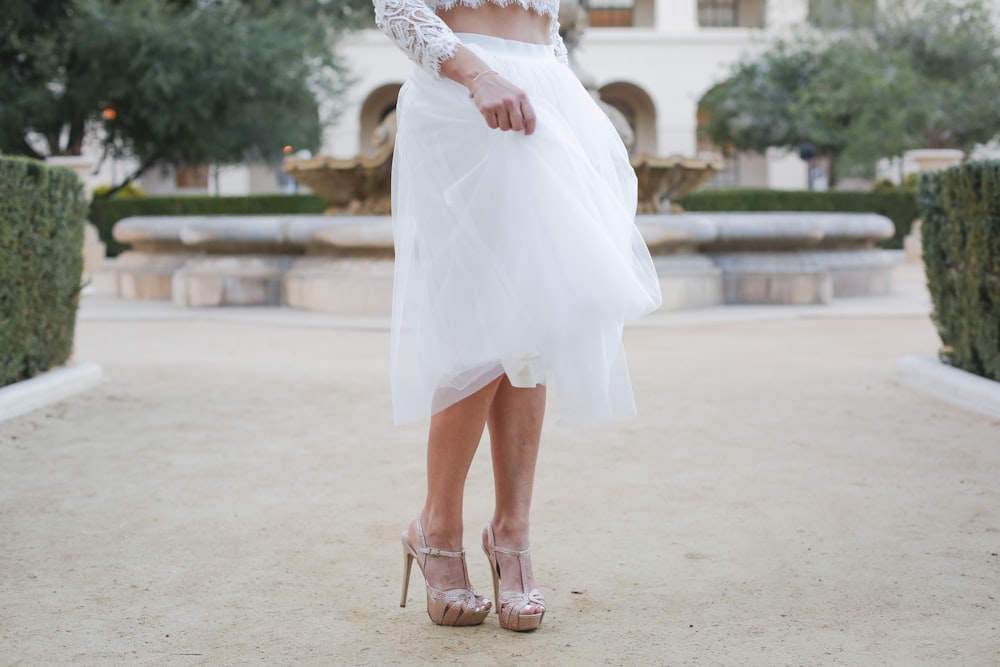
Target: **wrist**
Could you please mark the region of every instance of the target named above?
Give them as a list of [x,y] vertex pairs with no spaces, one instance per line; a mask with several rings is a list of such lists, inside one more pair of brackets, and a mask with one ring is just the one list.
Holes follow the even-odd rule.
[[442,62],[440,68],[441,75],[467,88],[471,87],[473,79],[491,69],[490,65],[485,62],[464,46],[460,46],[453,57]]
[[473,97],[475,92],[474,89],[475,84],[483,77],[488,76],[499,76],[498,71],[488,68],[475,73],[468,82],[466,86],[469,91],[470,97]]

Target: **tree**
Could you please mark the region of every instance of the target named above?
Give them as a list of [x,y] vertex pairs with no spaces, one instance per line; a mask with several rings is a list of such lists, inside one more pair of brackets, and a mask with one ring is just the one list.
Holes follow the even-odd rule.
[[99,136],[106,155],[136,158],[140,167],[117,186],[124,186],[155,165],[232,164],[249,159],[276,160],[285,144],[315,149],[319,145],[322,126],[335,118],[348,78],[332,47],[341,33],[364,19],[359,0],[340,2],[317,0],[293,3],[264,0],[5,0],[0,30],[0,151],[40,157],[56,154],[79,154],[87,133]]
[[914,6],[902,2],[875,27],[873,43],[889,56],[889,63],[910,71],[914,79],[909,98],[898,100],[919,111],[923,121],[921,129],[924,145],[937,148],[955,147],[965,150],[993,138],[999,128],[997,110],[1000,106],[1000,30],[992,7],[980,0],[922,2]]
[[729,78],[708,93],[701,102],[710,117],[704,131],[716,143],[736,150],[761,152],[770,147],[796,148],[809,143],[840,172],[919,147],[954,147],[966,150],[993,137],[999,128],[996,113],[1000,99],[1000,42],[990,9],[980,0],[909,2],[892,3],[880,12],[870,26],[820,35],[810,30],[778,43],[755,58],[738,64]]
[[770,147],[796,147],[810,143],[819,155],[835,158],[845,149],[843,135],[836,129],[851,122],[854,110],[841,104],[812,108],[808,89],[820,77],[832,54],[821,51],[815,41],[804,39],[794,43],[780,41],[756,59],[740,63],[729,78],[708,92],[701,101],[702,108],[708,111],[708,122],[702,129],[715,143],[730,150],[762,152]]
[[27,0],[6,0],[0,14],[0,151],[37,157],[44,157],[28,138],[32,131],[51,147],[49,153],[80,154],[86,117],[81,111],[76,93],[66,91],[65,79],[76,76],[77,59],[68,46],[69,34],[67,28],[71,10],[70,0],[53,0],[34,2]]

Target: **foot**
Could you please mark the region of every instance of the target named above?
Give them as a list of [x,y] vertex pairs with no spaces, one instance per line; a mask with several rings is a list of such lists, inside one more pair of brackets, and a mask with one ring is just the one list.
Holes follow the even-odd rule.
[[[440,591],[450,591],[460,589],[474,590],[469,580],[463,559],[429,557],[421,559],[424,578],[430,586]],[[420,527],[423,533],[423,540],[418,535],[418,521],[411,522],[407,532],[409,544],[415,548],[423,545],[444,551],[455,552],[462,552],[462,531],[460,526],[457,531],[441,531],[427,521],[422,513],[420,517]],[[476,593],[477,610],[489,610],[492,606],[491,600]]]
[[[501,591],[529,592],[538,588],[534,577],[530,557],[524,559],[523,577],[522,573],[521,560],[518,556],[497,551],[495,557],[501,583]],[[491,524],[493,529],[495,544],[510,550],[519,551],[524,551],[529,549],[528,529],[506,529],[502,523],[496,522]],[[545,612],[545,606],[529,603],[523,609],[521,613],[525,615],[539,614]],[[484,546],[488,544],[489,525],[484,529],[482,539]]]
[[[540,591],[534,584],[534,579],[531,567],[530,552],[528,548],[514,548],[501,545],[491,524],[487,524],[483,533],[483,548],[490,562],[497,607],[501,627],[512,631],[530,631],[539,627],[545,614],[545,600]],[[512,531],[500,534],[516,534]]]

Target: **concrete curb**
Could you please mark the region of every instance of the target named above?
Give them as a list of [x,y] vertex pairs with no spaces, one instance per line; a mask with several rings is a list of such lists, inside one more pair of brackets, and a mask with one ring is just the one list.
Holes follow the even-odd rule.
[[947,365],[932,357],[907,356],[898,360],[896,364],[897,377],[904,384],[958,407],[1000,420],[1000,382],[995,382]]
[[103,377],[103,371],[98,364],[91,362],[75,362],[50,371],[31,379],[0,388],[0,422],[19,416],[40,408],[60,401],[94,386],[100,382]]

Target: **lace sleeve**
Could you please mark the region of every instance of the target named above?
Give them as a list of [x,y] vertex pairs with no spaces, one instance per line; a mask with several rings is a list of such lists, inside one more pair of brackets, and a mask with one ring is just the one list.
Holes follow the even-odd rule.
[[392,39],[412,60],[434,76],[440,78],[440,62],[454,57],[461,43],[447,25],[426,5],[420,0],[373,0],[375,9],[376,25]]
[[568,64],[568,54],[567,49],[561,36],[559,30],[559,25],[558,18],[553,16],[550,23],[550,35],[557,61],[564,64]]

